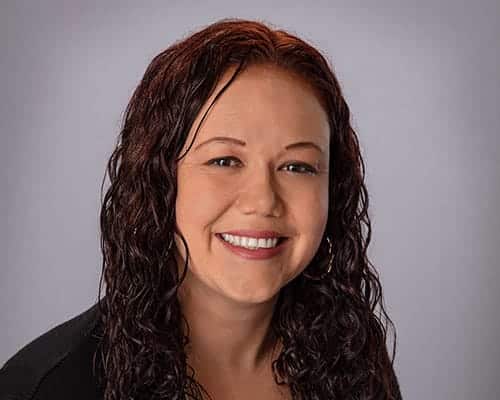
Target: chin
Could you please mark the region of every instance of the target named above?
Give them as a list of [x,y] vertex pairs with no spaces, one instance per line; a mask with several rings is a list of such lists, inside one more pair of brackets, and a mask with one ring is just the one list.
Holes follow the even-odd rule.
[[260,290],[258,291],[244,290],[227,292],[223,295],[228,298],[237,303],[250,305],[251,304],[260,304],[267,303],[271,301],[278,295],[279,291],[267,290]]

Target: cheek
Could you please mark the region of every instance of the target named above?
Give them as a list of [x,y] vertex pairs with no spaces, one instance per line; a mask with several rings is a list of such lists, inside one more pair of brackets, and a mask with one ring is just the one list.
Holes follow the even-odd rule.
[[294,192],[293,201],[289,203],[290,208],[294,210],[296,217],[304,232],[313,233],[317,231],[322,233],[322,224],[326,224],[326,220],[328,217],[328,211],[329,207],[328,202],[328,184],[324,183],[316,186],[310,190],[299,190]]
[[218,180],[204,174],[200,174],[186,168],[183,172],[179,171],[177,180],[178,188],[176,202],[176,215],[178,224],[182,231],[192,230],[193,228],[200,229],[214,221],[227,205],[231,195],[230,185],[225,184],[221,184]]
[[318,249],[321,245],[328,218],[328,191],[326,183],[322,188],[318,187],[317,190],[298,192],[295,197],[295,201],[289,204],[291,213],[293,214],[293,222],[299,235],[299,241],[297,242],[296,263],[305,267],[310,261]]

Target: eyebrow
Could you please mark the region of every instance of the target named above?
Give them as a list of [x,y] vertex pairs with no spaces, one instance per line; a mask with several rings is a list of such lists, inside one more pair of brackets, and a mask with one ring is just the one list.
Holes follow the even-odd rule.
[[[227,143],[232,144],[236,144],[242,146],[246,146],[245,142],[235,138],[221,136],[217,136],[209,139],[199,144],[195,147],[194,151],[197,151],[201,147],[209,143],[214,142]],[[313,148],[317,150],[324,155],[324,152],[322,148],[316,144],[312,142],[308,141],[302,141],[287,145],[284,149],[288,150],[296,148]]]

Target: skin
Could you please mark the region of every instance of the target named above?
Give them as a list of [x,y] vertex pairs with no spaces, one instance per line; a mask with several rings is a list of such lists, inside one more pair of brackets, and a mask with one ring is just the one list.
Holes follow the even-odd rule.
[[[265,398],[278,398],[270,364],[279,351],[269,333],[270,320],[280,290],[303,271],[320,247],[326,225],[328,209],[329,129],[327,116],[312,88],[301,78],[273,65],[254,65],[241,72],[212,107],[204,121],[188,154],[179,162],[177,180],[176,223],[187,242],[190,252],[188,273],[178,293],[182,309],[190,325],[188,355],[188,363],[195,368],[197,379],[217,398],[254,398],[257,390]],[[269,229],[279,231],[290,238],[280,255],[264,260],[247,260],[229,251],[215,234],[233,229]],[[195,120],[182,153],[188,148],[202,117],[216,95],[233,74],[229,68]],[[245,146],[228,143],[214,142],[195,148],[213,136],[231,137],[244,141]],[[309,148],[283,149],[286,145],[302,141],[315,142],[324,152]],[[186,254],[180,238],[176,235],[178,266],[184,265]],[[298,163],[305,163],[318,170],[316,175],[309,174]],[[217,161],[209,165],[211,159],[230,156],[238,158]]]

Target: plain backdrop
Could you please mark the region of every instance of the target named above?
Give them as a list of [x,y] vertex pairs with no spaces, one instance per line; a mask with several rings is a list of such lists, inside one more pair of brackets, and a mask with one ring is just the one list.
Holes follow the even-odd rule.
[[177,40],[225,16],[258,19],[297,34],[321,50],[333,65],[352,112],[352,122],[359,136],[366,165],[373,233],[369,254],[380,274],[387,309],[397,328],[396,369],[404,399],[498,399],[500,347],[499,237],[500,111],[500,3],[496,1],[278,1],[96,1],[53,0],[31,1],[1,1],[0,36],[1,217],[0,326],[0,364],[33,338],[88,308],[96,301],[101,265],[98,219],[101,183],[106,162],[115,144],[125,106],[152,58]]

